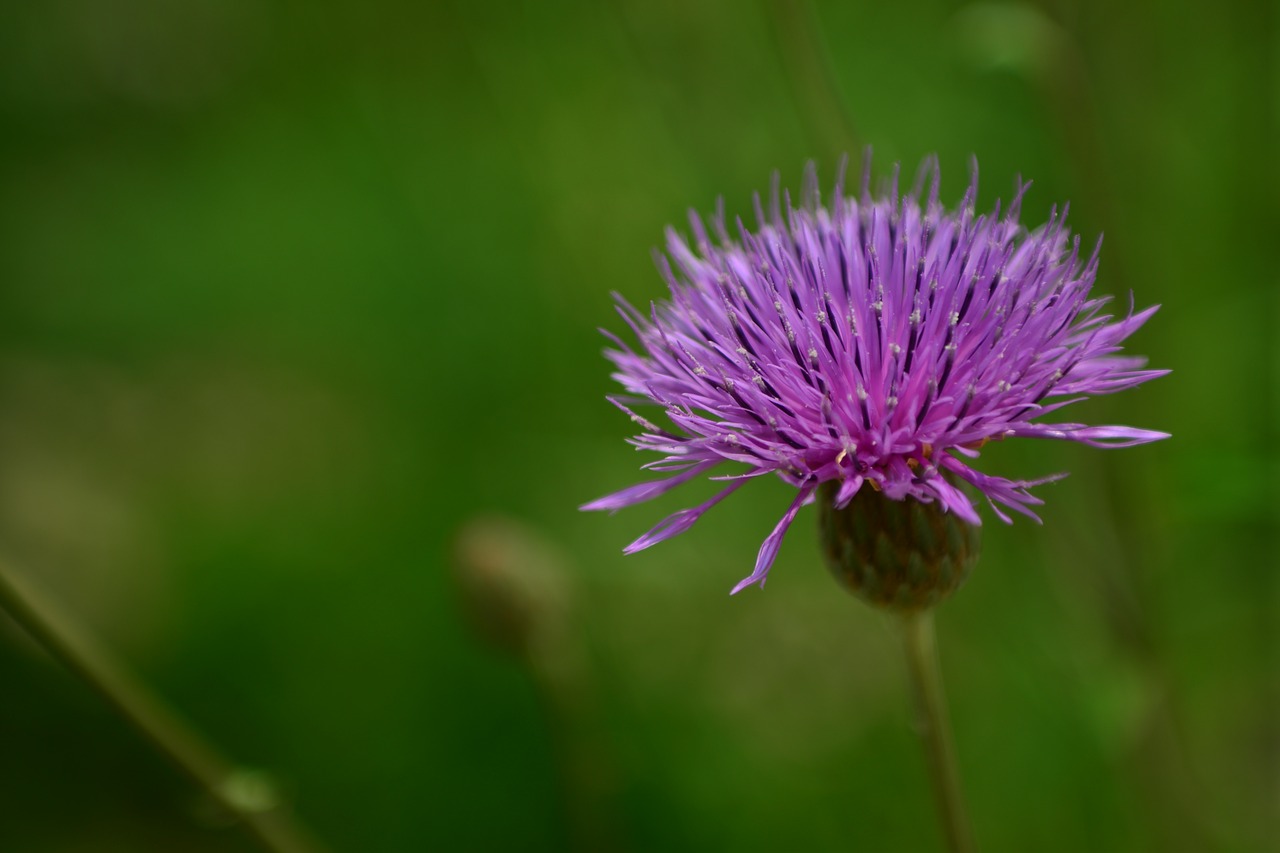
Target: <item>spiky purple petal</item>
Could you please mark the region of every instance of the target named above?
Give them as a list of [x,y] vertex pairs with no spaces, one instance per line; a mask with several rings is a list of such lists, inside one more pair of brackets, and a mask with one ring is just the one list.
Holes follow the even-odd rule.
[[730,591],[734,595],[754,583],[763,586],[780,547],[782,540],[801,506],[808,502],[816,487],[816,483],[806,483],[800,487],[791,505],[770,534],[764,541],[759,550],[755,567],[751,575],[741,581]]

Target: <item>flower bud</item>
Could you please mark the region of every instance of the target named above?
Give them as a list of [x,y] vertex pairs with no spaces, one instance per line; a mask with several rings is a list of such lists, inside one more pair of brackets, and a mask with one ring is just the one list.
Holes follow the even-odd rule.
[[570,599],[564,559],[556,548],[534,529],[514,520],[498,516],[483,516],[470,520],[457,535],[454,557],[454,576],[464,610],[476,632],[484,639],[501,650],[519,657],[546,656],[548,643],[563,630]]
[[910,612],[930,608],[949,596],[962,585],[976,561],[979,548],[979,528],[948,512],[937,501],[927,504],[913,498],[894,500],[865,484],[843,510],[833,507],[839,483],[831,480],[821,485],[818,495],[820,542],[829,567],[839,582],[868,604],[901,612]]

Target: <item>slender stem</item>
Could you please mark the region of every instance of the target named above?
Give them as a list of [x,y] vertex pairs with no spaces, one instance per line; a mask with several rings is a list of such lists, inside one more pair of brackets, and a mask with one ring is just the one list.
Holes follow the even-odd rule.
[[780,51],[786,79],[815,144],[828,148],[831,154],[844,154],[857,147],[858,133],[846,99],[842,97],[829,52],[822,38],[816,13],[810,0],[770,0],[765,7]]
[[280,853],[318,853],[320,847],[288,816],[261,775],[228,763],[79,626],[6,563],[0,559],[0,609],[9,614],[45,651],[82,679],[156,747],[243,825],[266,849]]
[[925,744],[936,802],[949,850],[953,853],[970,853],[975,849],[962,798],[953,741],[948,718],[936,645],[932,609],[902,615],[907,663],[916,705],[918,730]]

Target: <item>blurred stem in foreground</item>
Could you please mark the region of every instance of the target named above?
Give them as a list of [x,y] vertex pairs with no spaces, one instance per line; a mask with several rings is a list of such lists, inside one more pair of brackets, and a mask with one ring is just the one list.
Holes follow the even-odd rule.
[[765,10],[775,39],[786,78],[812,143],[824,150],[827,155],[838,157],[858,148],[858,132],[850,110],[840,92],[837,77],[821,35],[816,13],[810,0],[767,0]]
[[474,631],[489,644],[520,662],[530,675],[544,705],[548,728],[554,744],[572,849],[600,853],[611,853],[625,847],[614,802],[616,776],[610,745],[600,723],[588,662],[583,654],[581,638],[573,628],[573,605],[566,558],[536,530],[515,520],[499,516],[482,516],[470,520],[457,535],[453,559],[454,575],[462,605]]
[[37,644],[68,669],[85,681],[160,751],[195,782],[267,849],[279,853],[318,853],[322,849],[290,815],[261,773],[230,764],[127,670],[108,651],[6,562],[0,560],[0,609],[7,613]]
[[935,639],[933,611],[928,609],[902,614],[901,619],[908,667],[917,714],[917,729],[925,744],[935,796],[949,848],[954,853],[968,853],[974,849],[971,831],[963,803],[953,739],[948,717]]
[[[1132,786],[1162,819],[1154,823],[1156,848],[1221,849],[1242,829],[1213,808],[1213,794],[1196,772],[1184,733],[1184,710],[1167,663],[1168,651],[1146,581],[1161,563],[1142,540],[1160,535],[1137,480],[1091,456],[1079,465],[1094,472],[1080,481],[1097,484],[1082,509],[1079,525],[1093,531],[1086,540],[1064,536],[1046,542],[1047,557],[1064,571],[1049,573],[1074,610],[1098,615],[1114,649],[1120,650],[1114,665],[1128,668],[1125,678],[1141,697],[1122,737],[1125,764],[1135,773]],[[1073,21],[1080,11],[1055,0],[1027,2],[973,2],[961,8],[952,18],[959,46],[975,69],[1013,73],[1048,106],[1053,130],[1077,188],[1071,195],[1091,212],[1092,230],[1112,234],[1125,229],[1116,204],[1133,178],[1115,181],[1115,150],[1108,151],[1103,105],[1111,89],[1092,78],[1098,67],[1106,67],[1106,52],[1121,44],[1133,67],[1146,67],[1142,50],[1115,38],[1106,15],[1085,26]],[[1109,290],[1123,294],[1134,275],[1136,239],[1122,240],[1107,251]],[[1255,157],[1240,153],[1243,196],[1266,189],[1256,164],[1270,162],[1260,151]],[[1260,38],[1243,40],[1237,47],[1261,70],[1267,26],[1250,18],[1249,30]],[[1258,217],[1247,215],[1248,205],[1235,208],[1242,219],[1235,225],[1244,245],[1262,245]],[[1251,128],[1263,115],[1245,98],[1240,119]],[[1262,139],[1262,134],[1237,133],[1238,140]]]

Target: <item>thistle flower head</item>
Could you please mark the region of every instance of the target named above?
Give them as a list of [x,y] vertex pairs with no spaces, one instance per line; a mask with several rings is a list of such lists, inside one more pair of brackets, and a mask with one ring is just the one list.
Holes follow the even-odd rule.
[[[1144,370],[1145,358],[1119,355],[1121,343],[1154,313],[1156,306],[1117,318],[1103,311],[1108,299],[1089,297],[1098,267],[1098,250],[1085,257],[1066,225],[1066,208],[1032,231],[1019,224],[1020,202],[1028,185],[1019,183],[1009,208],[976,215],[977,169],[957,210],[939,204],[937,160],[928,160],[910,194],[898,195],[896,169],[888,192],[872,197],[867,170],[858,198],[843,192],[843,167],[828,207],[823,205],[814,168],[808,168],[800,207],[775,184],[767,213],[756,198],[756,228],[726,224],[722,207],[708,224],[691,213],[691,241],[668,228],[667,255],[657,259],[671,294],[643,314],[618,296],[619,310],[640,343],[636,348],[610,335],[617,348],[606,352],[627,395],[610,399],[643,430],[630,443],[660,456],[643,467],[666,475],[591,502],[582,509],[612,510],[649,500],[726,463],[741,463],[747,470],[716,476],[727,485],[709,501],[671,515],[625,549],[630,554],[686,531],[707,510],[754,477],[774,473],[796,488],[795,498],[759,551],[754,571],[732,590],[764,582],[786,530],[824,482],[823,495],[839,510],[868,487],[891,499],[933,503],[971,524],[981,524],[976,508],[957,482],[970,484],[1006,523],[1009,509],[1035,518],[1030,488],[1062,475],[1026,482],[981,473],[969,464],[987,441],[1012,437],[1064,439],[1101,447],[1129,446],[1168,437],[1163,433],[1128,427],[1042,422],[1043,417],[1080,399],[1130,388],[1168,371]],[[662,426],[634,411],[644,403],[662,407],[670,426]]]

